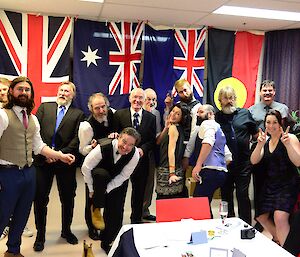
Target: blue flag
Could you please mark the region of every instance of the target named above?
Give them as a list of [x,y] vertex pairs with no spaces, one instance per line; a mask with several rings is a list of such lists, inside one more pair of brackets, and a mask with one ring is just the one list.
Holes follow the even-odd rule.
[[124,22],[116,23],[112,22],[108,23],[98,22],[79,19],[75,21],[74,30],[74,82],[77,87],[77,95],[74,104],[88,114],[87,104],[89,96],[94,93],[101,92],[105,94],[108,98],[112,107],[118,109],[129,106],[128,95],[133,88],[140,87],[138,77],[141,60],[141,41],[144,23],[130,23]]

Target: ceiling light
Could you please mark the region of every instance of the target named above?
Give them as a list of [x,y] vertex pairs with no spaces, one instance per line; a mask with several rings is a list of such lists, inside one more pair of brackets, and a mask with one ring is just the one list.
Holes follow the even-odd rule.
[[104,0],[81,0],[79,1],[87,2],[91,2],[100,3],[104,3]]
[[300,13],[298,12],[281,11],[275,10],[253,8],[251,8],[232,6],[223,6],[212,12],[215,14],[221,14],[239,16],[251,17],[260,18],[270,19],[283,20],[296,21],[300,21]]

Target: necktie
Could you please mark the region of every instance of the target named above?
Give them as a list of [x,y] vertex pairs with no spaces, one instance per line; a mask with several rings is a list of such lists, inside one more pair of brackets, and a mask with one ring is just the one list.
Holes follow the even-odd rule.
[[135,129],[138,129],[139,125],[139,121],[138,116],[139,118],[139,113],[134,113],[133,126]]
[[28,124],[27,115],[25,111],[25,110],[20,111],[22,112],[23,120],[23,124],[26,130],[28,128]]
[[64,116],[65,108],[65,106],[60,106],[59,109],[60,109],[58,114],[57,116],[55,129],[52,139],[52,146],[54,149],[55,145],[55,140],[56,132]]
[[59,106],[60,110],[57,116],[56,123],[55,132],[56,132],[64,116],[65,108],[65,106],[60,106],[60,108]]
[[265,112],[268,113],[270,109],[273,109],[269,106],[267,105],[263,108],[267,111]]

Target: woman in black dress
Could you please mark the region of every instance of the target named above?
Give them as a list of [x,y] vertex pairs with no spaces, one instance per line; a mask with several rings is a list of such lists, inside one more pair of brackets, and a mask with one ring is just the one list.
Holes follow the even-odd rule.
[[188,191],[185,185],[185,177],[182,168],[182,160],[185,148],[184,143],[184,128],[187,117],[189,114],[187,108],[180,105],[181,104],[177,104],[172,107],[165,123],[165,127],[158,138],[156,143],[160,145],[160,159],[159,166],[157,170],[157,185],[156,189],[157,195],[157,199],[164,199],[173,198],[188,197]]
[[[295,204],[297,196],[297,179],[298,175],[296,166],[300,166],[300,144],[296,136],[288,133],[289,131],[289,126],[285,132],[282,127],[282,118],[280,112],[272,110],[266,114],[265,121],[265,133],[260,129],[257,145],[252,154],[250,159],[252,164],[256,164],[261,162],[267,173],[267,177],[259,200],[259,211],[257,219],[263,226],[267,230],[272,234],[273,240],[283,245],[290,229],[289,218],[291,212]],[[270,217],[270,213],[274,213],[274,222]]]

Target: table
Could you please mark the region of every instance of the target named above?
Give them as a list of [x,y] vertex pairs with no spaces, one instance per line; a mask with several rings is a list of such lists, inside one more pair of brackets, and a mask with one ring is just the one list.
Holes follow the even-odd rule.
[[[258,257],[262,256],[267,257],[292,257],[292,255],[264,235],[257,231],[254,239],[241,239],[241,229],[244,229],[247,224],[239,218],[227,218],[225,228],[222,224],[220,219],[198,220],[193,220],[189,219],[176,222],[149,223],[124,225],[121,229],[116,239],[108,256],[112,256],[117,247],[121,235],[126,231],[133,227],[134,241],[138,252],[141,257],[168,257],[181,257],[183,253],[190,252],[196,257],[210,257],[210,248],[219,248],[228,249],[228,257],[232,257],[232,249],[235,248],[239,250],[248,257]],[[215,230],[215,237],[208,238],[208,243],[194,245],[189,243],[192,232],[198,232],[201,230]]]

